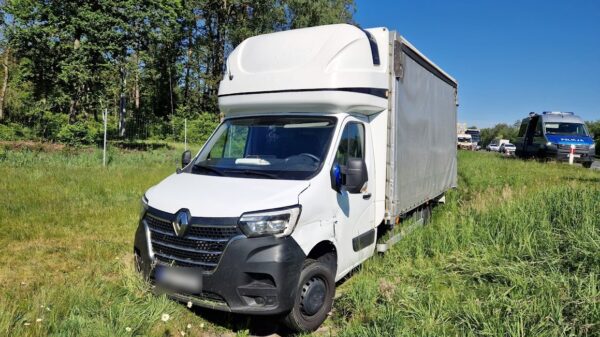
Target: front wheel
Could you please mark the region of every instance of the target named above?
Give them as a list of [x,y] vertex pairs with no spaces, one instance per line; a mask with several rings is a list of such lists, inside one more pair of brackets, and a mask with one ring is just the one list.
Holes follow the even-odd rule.
[[316,260],[311,259],[307,259],[304,264],[301,272],[296,296],[292,310],[284,317],[283,322],[286,326],[295,331],[302,332],[307,332],[314,331],[323,323],[332,307],[334,292],[335,294],[335,282],[333,272],[329,266]]
[[582,165],[584,168],[591,168],[592,164],[591,160],[590,162],[583,162]]

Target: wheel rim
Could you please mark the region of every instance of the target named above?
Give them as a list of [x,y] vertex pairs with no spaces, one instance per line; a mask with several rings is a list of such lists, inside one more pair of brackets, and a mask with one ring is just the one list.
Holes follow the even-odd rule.
[[327,290],[327,286],[325,282],[322,278],[315,276],[310,279],[303,285],[300,303],[302,313],[307,316],[313,316],[324,306]]

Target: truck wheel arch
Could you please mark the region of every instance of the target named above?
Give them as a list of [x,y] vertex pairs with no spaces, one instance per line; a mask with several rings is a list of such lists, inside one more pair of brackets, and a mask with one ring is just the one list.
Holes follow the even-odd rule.
[[311,250],[307,256],[307,259],[312,259],[317,260],[330,266],[334,275],[337,270],[337,250],[334,244],[330,241],[324,240],[315,245]]

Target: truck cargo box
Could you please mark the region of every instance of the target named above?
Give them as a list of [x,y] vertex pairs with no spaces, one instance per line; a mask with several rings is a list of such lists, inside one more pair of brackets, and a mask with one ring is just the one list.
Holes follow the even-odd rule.
[[386,203],[388,218],[398,216],[442,195],[445,191],[457,185],[456,135],[457,91],[457,82],[425,57],[407,41],[391,32],[394,57],[392,87],[388,128],[388,165]]

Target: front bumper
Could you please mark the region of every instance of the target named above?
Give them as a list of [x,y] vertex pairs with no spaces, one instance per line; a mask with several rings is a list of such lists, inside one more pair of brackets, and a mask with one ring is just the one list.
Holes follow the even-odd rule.
[[167,290],[155,285],[154,271],[157,261],[152,256],[152,245],[149,239],[151,234],[144,220],[141,220],[136,233],[134,247],[139,269],[143,276],[151,282],[155,293],[165,293],[170,297],[183,302],[191,302],[198,306],[235,313],[269,315],[288,312],[293,306],[302,265],[306,255],[292,237],[277,238],[271,237],[248,238],[241,236],[233,238],[227,243],[217,267],[211,271],[197,271],[202,280],[202,291],[198,293],[180,293]]
[[[543,153],[545,158],[560,161],[569,161],[570,151],[569,149],[546,148]],[[588,151],[579,151],[576,149],[574,153],[575,157],[573,159],[575,163],[583,163],[590,162],[594,161],[594,156]]]

